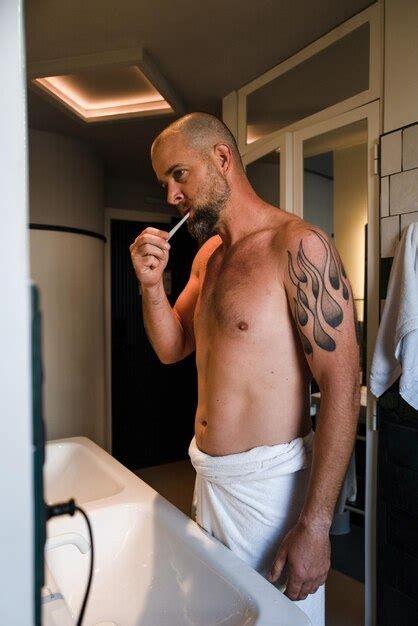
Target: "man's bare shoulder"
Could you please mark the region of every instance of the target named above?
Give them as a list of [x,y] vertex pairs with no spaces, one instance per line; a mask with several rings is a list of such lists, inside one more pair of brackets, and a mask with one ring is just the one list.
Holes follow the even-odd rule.
[[192,271],[197,274],[201,271],[205,269],[209,259],[215,250],[222,244],[222,240],[218,234],[209,238],[200,248],[197,253],[193,262]]
[[317,248],[322,249],[325,242],[329,244],[329,237],[321,228],[297,216],[290,215],[288,220],[281,224],[275,235],[274,244],[276,251],[286,257],[288,252],[297,252],[301,245]]
[[274,238],[274,249],[277,256],[279,267],[283,278],[288,275],[287,271],[290,258],[295,260],[301,256],[306,256],[314,262],[322,265],[327,257],[332,252],[335,256],[339,256],[334,246],[328,235],[319,227],[307,221],[292,215],[289,219],[278,228]]

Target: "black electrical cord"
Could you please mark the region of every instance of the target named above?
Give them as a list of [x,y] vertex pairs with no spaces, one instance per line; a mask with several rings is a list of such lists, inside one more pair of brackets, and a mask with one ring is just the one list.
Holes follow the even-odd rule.
[[88,582],[85,593],[82,605],[77,623],[77,626],[82,626],[82,622],[90,590],[92,580],[94,564],[94,554],[93,535],[91,525],[87,515],[83,509],[77,506],[75,506],[77,511],[82,514],[85,519],[88,528],[90,540],[91,550],[90,566]]
[[91,548],[90,566],[88,582],[85,593],[78,620],[77,621],[77,626],[82,626],[82,622],[83,620],[91,585],[94,566],[94,552],[93,535],[91,525],[87,515],[83,509],[76,505],[74,499],[71,499],[67,502],[61,503],[57,503],[50,505],[46,505],[46,519],[48,520],[52,517],[54,517],[67,514],[73,516],[77,511],[83,515],[85,519],[88,528]]

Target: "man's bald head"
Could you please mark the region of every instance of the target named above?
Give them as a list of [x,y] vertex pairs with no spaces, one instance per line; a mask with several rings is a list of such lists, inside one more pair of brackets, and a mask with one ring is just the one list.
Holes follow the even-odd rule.
[[201,112],[194,112],[186,115],[172,123],[160,133],[152,144],[151,155],[153,155],[155,151],[161,143],[171,135],[180,134],[191,148],[197,151],[205,157],[209,156],[210,152],[215,145],[220,143],[228,145],[231,151],[234,160],[238,167],[243,169],[242,163],[238,148],[234,137],[226,125],[216,117],[210,114]]

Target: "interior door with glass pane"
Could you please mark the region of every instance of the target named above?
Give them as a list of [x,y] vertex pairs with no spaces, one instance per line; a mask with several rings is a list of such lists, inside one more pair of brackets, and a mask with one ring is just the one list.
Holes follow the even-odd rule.
[[309,222],[322,228],[335,243],[352,286],[360,332],[362,399],[355,449],[357,496],[346,504],[354,523],[364,528],[365,559],[362,565],[364,569],[366,617],[374,604],[375,582],[375,503],[377,436],[375,428],[375,402],[367,388],[368,375],[378,323],[378,265],[379,259],[378,238],[379,226],[378,203],[378,177],[375,173],[375,147],[379,138],[379,107],[377,101],[294,132],[293,136],[294,212]]

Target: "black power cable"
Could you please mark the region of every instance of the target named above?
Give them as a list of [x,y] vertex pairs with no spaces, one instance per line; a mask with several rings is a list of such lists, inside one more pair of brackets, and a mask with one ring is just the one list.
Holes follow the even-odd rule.
[[46,505],[46,519],[48,520],[53,517],[67,514],[73,516],[77,511],[82,514],[85,519],[88,528],[91,548],[90,566],[88,582],[85,593],[78,620],[77,621],[77,626],[82,626],[82,623],[90,591],[94,566],[94,552],[93,535],[91,525],[87,515],[83,509],[76,505],[74,499],[71,499],[67,502],[57,503],[50,505]]
[[87,515],[83,509],[77,506],[76,505],[76,510],[84,516],[88,528],[90,540],[91,550],[90,566],[88,582],[85,593],[82,605],[77,623],[77,626],[82,626],[82,622],[90,590],[92,580],[94,564],[94,556],[93,535],[91,525]]

